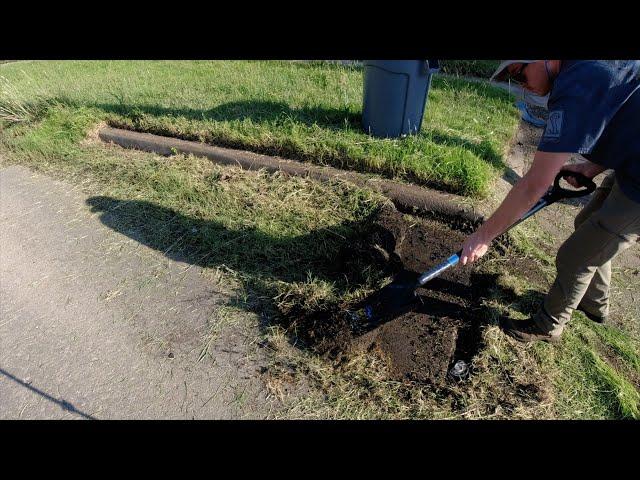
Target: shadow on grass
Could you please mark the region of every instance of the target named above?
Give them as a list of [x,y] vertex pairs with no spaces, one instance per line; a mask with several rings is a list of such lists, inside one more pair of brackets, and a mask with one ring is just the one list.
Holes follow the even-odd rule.
[[198,109],[183,107],[167,107],[149,104],[99,103],[89,105],[105,112],[119,115],[135,121],[145,115],[160,117],[184,118],[189,120],[222,122],[250,120],[258,124],[263,123],[274,124],[295,123],[304,125],[308,127],[316,125],[322,128],[334,131],[346,130],[361,130],[361,113],[352,111],[347,108],[329,108],[317,106],[294,108],[284,102],[260,100],[242,100],[225,103],[210,109]]
[[[101,222],[108,227],[160,252],[170,259],[205,268],[219,268],[238,273],[249,294],[249,300],[231,298],[229,303],[259,313],[263,322],[271,323],[270,318],[280,316],[273,299],[279,294],[277,282],[306,282],[310,279],[333,283],[337,291],[344,293],[358,288],[367,282],[372,269],[381,274],[393,266],[386,261],[383,255],[365,247],[359,240],[373,234],[372,217],[367,217],[358,222],[347,222],[294,237],[274,237],[251,227],[232,229],[217,221],[194,218],[147,201],[123,200],[109,197],[97,196],[86,200],[92,211],[99,213]],[[377,235],[393,250],[394,242],[392,233],[378,229]]]
[[[488,274],[484,274],[478,274],[475,280],[475,285],[481,286],[481,289],[476,288],[474,291],[474,297],[478,303],[483,303],[484,300],[497,300],[522,314],[530,316],[536,313],[540,307],[547,293],[534,289],[528,289],[520,294],[516,293],[513,289],[501,286],[498,281],[501,274],[492,273]],[[498,310],[492,307],[484,307],[485,311],[484,315],[495,318],[500,315]],[[521,275],[526,272],[517,272]]]
[[[101,222],[108,227],[160,252],[170,259],[205,268],[221,267],[239,273],[250,298],[230,298],[230,304],[259,314],[263,328],[278,322],[287,327],[286,311],[280,309],[275,298],[279,293],[277,283],[307,282],[309,278],[331,283],[339,295],[355,291],[387,276],[395,274],[402,270],[402,263],[395,253],[395,238],[391,232],[374,221],[377,211],[357,222],[347,222],[327,228],[315,230],[300,236],[277,238],[252,228],[229,229],[220,222],[193,218],[150,202],[137,200],[122,200],[110,197],[96,196],[86,200],[92,212],[99,213]],[[435,279],[431,285],[435,291],[444,290],[463,297],[467,287],[442,279]],[[287,311],[304,315],[304,309],[293,296],[294,306]],[[464,318],[463,308],[451,303],[449,310],[460,309],[460,317]]]

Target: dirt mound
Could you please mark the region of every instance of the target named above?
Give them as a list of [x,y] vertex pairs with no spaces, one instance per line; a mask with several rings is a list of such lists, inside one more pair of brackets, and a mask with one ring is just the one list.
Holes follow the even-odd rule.
[[[363,329],[360,320],[349,313],[351,305],[339,305],[294,319],[296,337],[315,351],[332,357],[362,350],[375,351],[388,360],[392,377],[401,380],[442,383],[446,378],[447,373],[454,362],[461,359],[469,361],[479,347],[479,325],[469,311],[473,292],[478,290],[474,270],[478,267],[463,267],[459,265],[448,270],[428,284],[428,288],[418,289],[416,302],[382,321],[370,330]],[[419,273],[437,264],[459,249],[466,234],[437,221],[409,218],[388,205],[380,211],[366,236],[359,241],[349,245],[337,257],[334,269],[349,278],[356,278],[366,262],[398,277],[416,278]]]

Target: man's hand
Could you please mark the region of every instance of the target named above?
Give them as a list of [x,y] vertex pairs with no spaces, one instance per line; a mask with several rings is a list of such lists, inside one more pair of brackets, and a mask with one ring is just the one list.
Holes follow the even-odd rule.
[[460,261],[463,265],[474,262],[486,253],[488,249],[490,241],[485,239],[480,229],[467,238],[463,244]]
[[[569,164],[565,164],[562,168],[562,170],[570,171],[580,173],[587,177],[587,178],[591,179],[606,169],[605,167],[598,165],[587,160],[585,160],[579,163]],[[566,181],[571,185],[576,188],[580,188],[582,186],[577,182],[575,178],[567,176]]]

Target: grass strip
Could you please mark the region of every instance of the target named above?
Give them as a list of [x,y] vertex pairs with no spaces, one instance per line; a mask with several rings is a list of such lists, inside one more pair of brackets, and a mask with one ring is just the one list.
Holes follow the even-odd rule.
[[434,77],[421,133],[404,139],[377,139],[364,134],[361,125],[363,71],[349,66],[271,61],[46,61],[5,65],[0,76],[0,115],[7,122],[21,123],[40,119],[51,106],[64,105],[73,109],[87,108],[96,112],[96,117],[114,126],[187,139],[361,171],[374,172],[465,195],[483,196],[488,194],[492,183],[504,170],[503,158],[518,124],[518,113],[508,93],[487,84],[446,77]]

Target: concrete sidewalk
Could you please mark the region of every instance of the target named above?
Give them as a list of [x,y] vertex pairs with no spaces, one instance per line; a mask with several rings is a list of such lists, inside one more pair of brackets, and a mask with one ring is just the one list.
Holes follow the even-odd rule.
[[87,204],[81,189],[16,166],[0,169],[0,418],[62,419],[67,418],[127,419],[202,418],[265,418],[272,408],[257,372],[265,361],[255,345],[255,326],[226,327],[210,346],[209,355],[199,361],[200,354],[218,320],[217,309],[228,301],[228,294],[203,277],[201,268],[170,260],[161,254],[105,226]]

